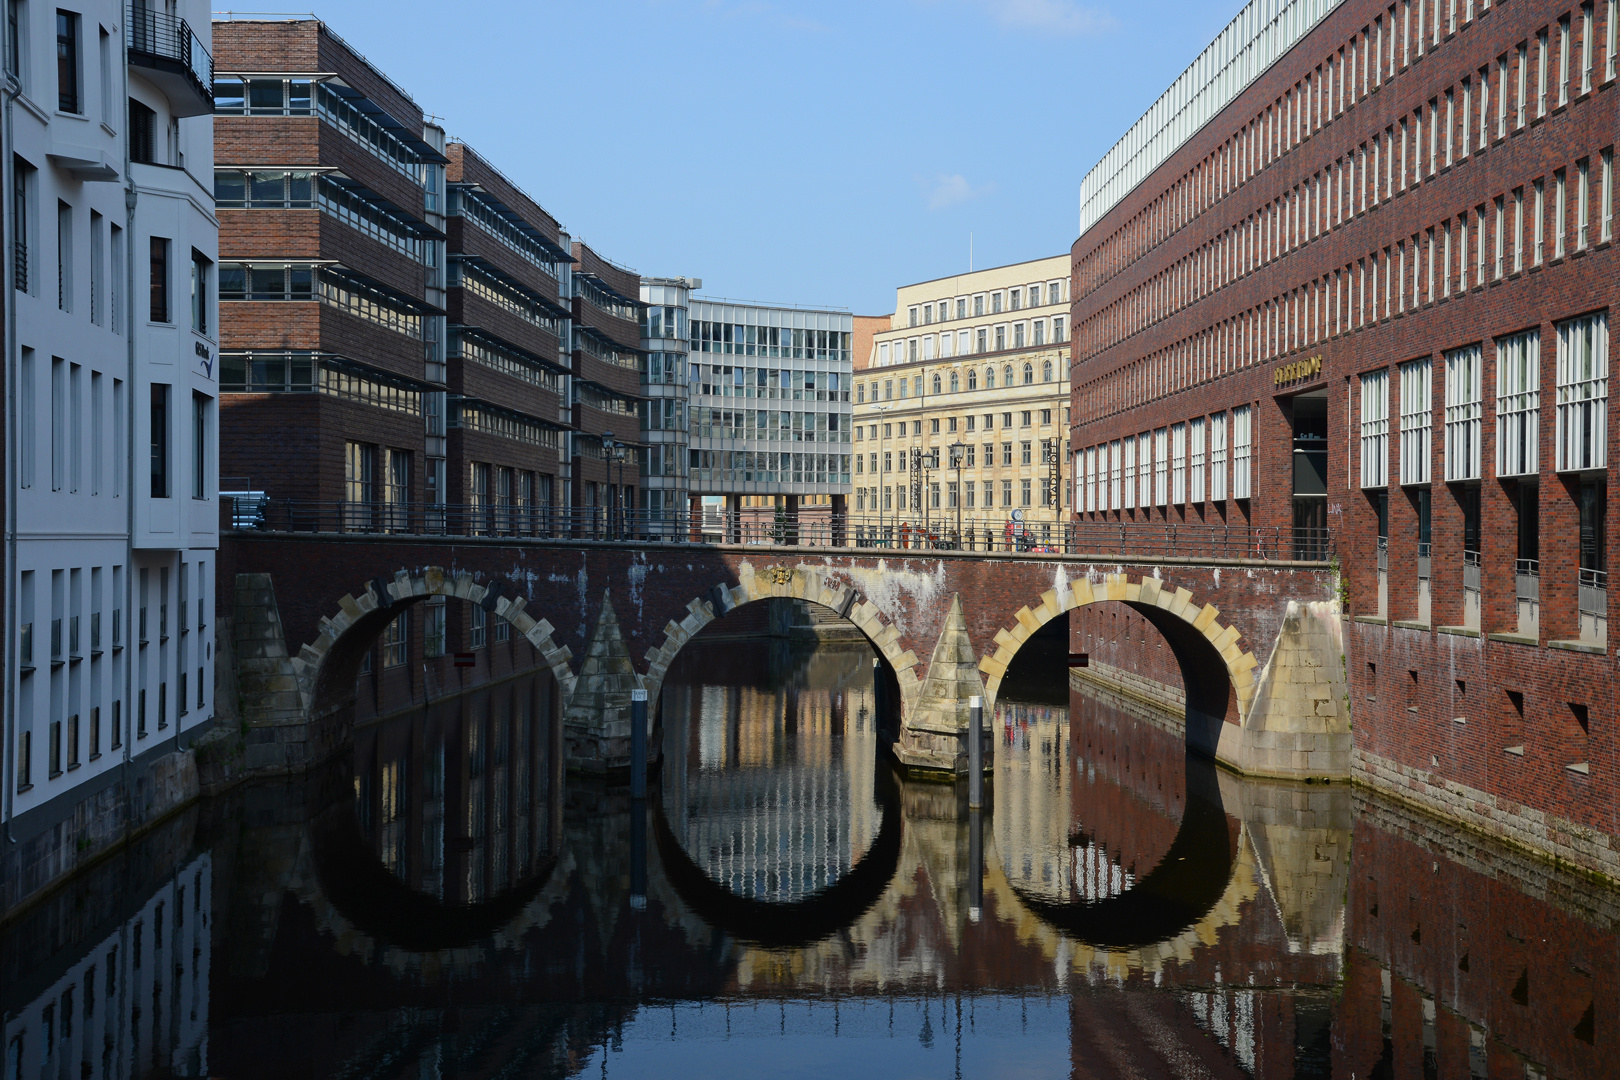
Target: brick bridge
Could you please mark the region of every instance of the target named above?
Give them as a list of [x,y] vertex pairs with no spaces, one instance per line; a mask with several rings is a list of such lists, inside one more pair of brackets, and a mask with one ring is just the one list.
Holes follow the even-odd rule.
[[883,660],[886,720],[898,760],[911,771],[964,772],[970,696],[980,694],[991,707],[1014,655],[1042,626],[1085,605],[1126,604],[1158,629],[1176,657],[1186,692],[1186,736],[1190,747],[1250,775],[1348,776],[1351,750],[1335,572],[1325,563],[1216,557],[1049,554],[610,542],[237,531],[223,536],[220,555],[222,615],[234,623],[235,670],[254,741],[285,765],[309,764],[345,744],[360,664],[385,626],[410,606],[433,596],[456,597],[508,622],[535,649],[556,680],[570,768],[605,773],[628,765],[630,690],[643,687],[655,703],[666,672],[688,639],[742,606],[771,597],[792,597],[830,609],[859,627]]

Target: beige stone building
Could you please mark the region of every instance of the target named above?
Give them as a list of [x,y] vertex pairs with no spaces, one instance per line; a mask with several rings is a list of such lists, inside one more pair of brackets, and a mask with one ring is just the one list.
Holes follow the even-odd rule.
[[1027,544],[1045,544],[1068,513],[1067,435],[1069,422],[1068,259],[1063,255],[902,286],[888,327],[873,334],[869,353],[856,355],[851,519],[862,537],[915,537],[921,532],[951,543],[958,523],[974,547],[1001,546],[1014,534]]

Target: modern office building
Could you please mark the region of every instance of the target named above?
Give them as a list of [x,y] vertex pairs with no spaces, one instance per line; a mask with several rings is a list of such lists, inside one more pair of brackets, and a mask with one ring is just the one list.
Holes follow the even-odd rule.
[[641,343],[643,348],[642,393],[646,399],[641,420],[641,441],[646,444],[642,459],[643,504],[659,530],[678,534],[689,505],[688,457],[689,437],[687,422],[689,398],[688,369],[688,309],[691,292],[703,286],[700,278],[644,278],[639,289],[644,308]]
[[690,296],[688,303],[688,497],[723,505],[732,518],[799,520],[804,506],[825,507],[813,516],[843,521],[851,479],[852,315],[840,310],[772,306]]
[[1068,263],[1059,256],[903,286],[887,328],[872,334],[872,351],[856,379],[853,518],[862,529],[886,536],[953,533],[959,518],[977,546],[1005,544],[1012,535],[1036,544],[1050,538],[1052,526],[1064,520],[1063,483],[1068,406]]
[[164,9],[99,1],[65,9],[15,1],[8,5],[4,44],[5,424],[4,684],[0,712],[0,817],[11,840],[0,861],[8,901],[45,885],[86,849],[117,837],[126,797],[156,760],[186,744],[213,716],[214,553],[218,535],[217,464],[216,224],[213,205],[209,15],[206,6],[183,0]]
[[[1608,498],[1614,470],[1606,403],[1610,325],[1620,279],[1614,246],[1617,3],[1258,0],[1248,5],[1083,181],[1082,234],[1074,245],[1074,444],[1081,466],[1075,510],[1082,519],[1276,531],[1306,558],[1337,552],[1347,593],[1346,643],[1357,775],[1440,811],[1611,875],[1620,873],[1615,684],[1607,626]],[[1087,612],[1075,626],[1097,661],[1178,683],[1137,615]]]

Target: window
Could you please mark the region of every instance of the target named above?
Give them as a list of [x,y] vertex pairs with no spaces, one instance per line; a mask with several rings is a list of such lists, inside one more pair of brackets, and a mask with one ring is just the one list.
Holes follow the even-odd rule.
[[1180,423],[1170,426],[1172,461],[1170,502],[1183,505],[1187,500],[1187,432],[1185,424]]
[[1024,479],[1020,481],[1020,505],[1026,507],[1032,505],[1032,481],[1029,479]]
[[1531,331],[1497,339],[1497,413],[1498,421],[1496,470],[1499,476],[1533,475],[1538,472],[1539,354],[1539,332]]
[[976,390],[978,387],[978,381],[977,372],[974,368],[967,371],[966,384],[968,391]]
[[1605,242],[1613,240],[1613,199],[1614,195],[1613,168],[1613,148],[1602,150],[1601,159],[1601,176],[1599,217],[1601,222],[1601,240]]
[[1556,466],[1559,472],[1602,468],[1606,466],[1607,332],[1606,313],[1582,317],[1558,324]]
[[1013,444],[1005,441],[1002,445],[1002,466],[1013,466]]
[[210,426],[209,417],[211,402],[209,396],[194,391],[192,417],[192,498],[206,500],[209,496],[209,464]]
[[26,293],[30,291],[28,234],[31,226],[29,187],[34,170],[19,158],[14,157],[14,175],[12,200],[14,287]]
[[1432,361],[1426,358],[1400,366],[1401,437],[1400,484],[1428,484],[1431,479],[1430,465],[1432,440]]
[[1576,250],[1583,250],[1588,246],[1590,215],[1590,168],[1588,159],[1583,159],[1577,163],[1576,222]]
[[56,37],[58,100],[58,110],[69,113],[81,113],[80,60],[80,18],[78,14],[59,9],[56,13]]
[[1108,492],[1106,509],[1117,510],[1121,507],[1121,442],[1117,440],[1109,444],[1107,450],[1108,476]]
[[1042,382],[1053,382],[1053,363],[1049,360],[1043,361],[1042,376]]
[[408,661],[408,625],[409,611],[397,616],[384,630],[381,637],[382,653],[383,668],[402,666]]
[[480,604],[472,604],[470,610],[468,648],[474,650],[484,648],[487,643],[487,612]]
[[1061,343],[1066,340],[1065,333],[1065,320],[1061,317],[1052,319],[1053,330],[1052,339],[1053,343]]
[[133,162],[151,164],[156,163],[156,114],[152,109],[131,97],[128,102],[129,124],[128,140],[130,157]]
[[74,287],[73,278],[73,217],[71,204],[59,200],[57,222],[58,308],[63,311],[72,311]]
[[170,240],[151,236],[149,257],[150,289],[149,321],[159,323],[170,322],[168,276],[168,268]]
[[1253,447],[1251,406],[1244,405],[1234,408],[1232,414],[1232,439],[1233,451],[1232,474],[1232,498],[1237,499],[1251,498],[1250,469]]
[[1226,480],[1227,419],[1225,412],[1210,416],[1210,498],[1217,502],[1223,501],[1227,498]]
[[193,248],[191,262],[191,320],[192,328],[195,332],[206,335],[209,331],[208,279],[211,261]]
[[1446,353],[1445,414],[1446,457],[1446,477],[1448,481],[1477,479],[1481,477],[1482,375],[1482,349],[1478,346],[1471,346]]
[[1021,444],[1021,465],[1032,465],[1032,443],[1024,440]]
[[1154,456],[1154,504],[1162,506],[1166,504],[1169,496],[1168,469],[1169,431],[1165,428],[1155,429],[1153,434]]
[[1122,466],[1122,509],[1134,509],[1137,502],[1137,441],[1135,437],[1127,436],[1122,442],[1121,450]]
[[169,403],[170,385],[153,383],[150,387],[149,425],[150,429],[150,498],[169,498]]
[[1388,432],[1388,369],[1367,373],[1361,376],[1361,487],[1366,488],[1381,488],[1387,486]]
[[1189,485],[1187,502],[1200,505],[1205,499],[1205,422],[1203,418],[1195,418],[1188,423],[1189,459]]

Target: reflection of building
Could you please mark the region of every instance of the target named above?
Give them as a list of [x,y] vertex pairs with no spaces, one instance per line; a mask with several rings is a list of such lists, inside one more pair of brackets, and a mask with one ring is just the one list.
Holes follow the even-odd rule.
[[[866,527],[930,524],[936,532],[954,527],[958,512],[978,535],[990,528],[998,544],[1014,510],[1031,523],[1060,523],[1069,402],[1067,327],[1068,261],[1060,256],[901,287],[889,328],[873,334],[872,356],[859,358],[864,369],[856,383],[855,492],[854,519]],[[950,446],[961,444],[961,471],[952,466]]]
[[88,1080],[119,1080],[152,1074],[186,1076],[208,1076],[210,921],[212,913],[212,858],[206,853],[181,866],[124,922],[71,963],[25,1004],[6,1006],[3,1023],[5,1077],[82,1077]]
[[355,738],[355,799],[360,827],[382,864],[414,890],[453,903],[476,903],[494,896],[533,873],[542,855],[552,850],[550,793],[553,789],[549,680],[532,674],[357,728]]
[[672,823],[688,854],[715,880],[740,895],[772,901],[796,901],[835,882],[864,856],[877,832],[878,816],[873,790],[876,749],[875,728],[851,708],[854,688],[867,676],[867,650],[817,650],[808,664],[824,668],[783,688],[728,687],[680,682],[675,671],[665,685],[666,791]]

